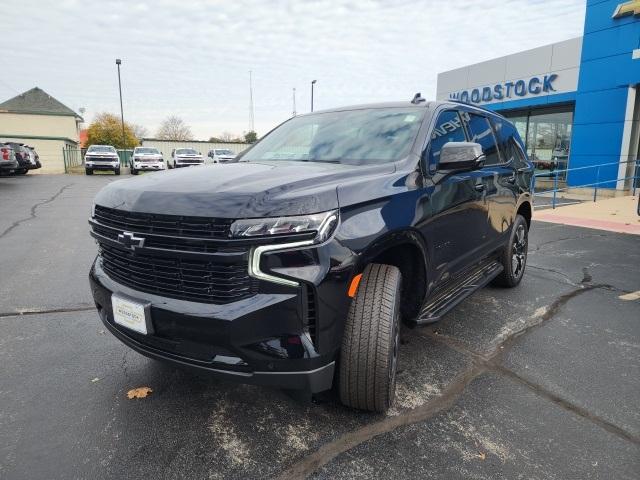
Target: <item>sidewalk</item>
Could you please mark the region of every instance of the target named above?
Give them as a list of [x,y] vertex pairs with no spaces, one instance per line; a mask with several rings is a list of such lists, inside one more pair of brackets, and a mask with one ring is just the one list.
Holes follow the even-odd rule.
[[640,217],[637,213],[638,196],[626,196],[599,200],[595,202],[587,202],[538,211],[534,213],[534,219],[539,221],[604,230],[615,232],[640,235]]

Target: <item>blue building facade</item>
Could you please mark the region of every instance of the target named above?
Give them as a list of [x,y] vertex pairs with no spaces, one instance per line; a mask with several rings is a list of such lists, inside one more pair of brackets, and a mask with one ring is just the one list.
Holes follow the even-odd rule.
[[528,153],[540,172],[569,169],[561,178],[570,188],[597,184],[601,187],[624,189],[630,187],[635,168],[633,162],[640,157],[640,0],[587,0],[584,33],[582,37],[438,74],[438,99],[455,98],[500,112],[513,121],[526,143]]

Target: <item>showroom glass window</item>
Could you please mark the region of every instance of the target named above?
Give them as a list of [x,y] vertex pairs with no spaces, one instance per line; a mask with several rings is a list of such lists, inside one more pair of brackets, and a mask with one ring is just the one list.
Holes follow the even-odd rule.
[[560,180],[565,180],[570,150],[573,115],[573,106],[539,109],[533,109],[524,112],[520,111],[504,114],[507,118],[515,124],[526,146],[526,150],[530,160],[534,163],[537,174],[544,178],[545,173],[551,178],[557,174]]

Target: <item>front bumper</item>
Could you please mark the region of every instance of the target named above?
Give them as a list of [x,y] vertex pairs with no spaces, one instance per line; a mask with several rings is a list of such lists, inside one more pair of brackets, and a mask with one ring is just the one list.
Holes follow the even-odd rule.
[[142,171],[153,171],[164,170],[165,166],[163,162],[137,162],[137,161],[133,163],[134,169]]
[[[198,369],[237,382],[319,392],[331,388],[339,343],[335,341],[327,341],[320,352],[305,332],[301,317],[304,303],[307,299],[301,288],[277,287],[269,293],[259,293],[253,297],[223,305],[215,305],[168,298],[134,290],[113,281],[102,269],[100,256],[94,263],[89,276],[92,293],[100,316],[106,327],[120,340],[131,348],[146,356]],[[153,333],[143,335],[114,323],[110,296],[115,292],[149,303]],[[328,326],[335,321],[327,314]],[[335,305],[331,305],[332,312],[336,310]],[[339,312],[341,319],[346,312]]]
[[120,161],[85,161],[85,168],[95,170],[111,170],[116,169],[120,167]]
[[5,172],[10,172],[16,169],[18,169],[18,162],[15,160],[11,161],[0,161],[0,171]]

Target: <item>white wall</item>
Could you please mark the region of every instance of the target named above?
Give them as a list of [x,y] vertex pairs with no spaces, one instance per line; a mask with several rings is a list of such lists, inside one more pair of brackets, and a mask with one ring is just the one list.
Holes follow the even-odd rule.
[[513,96],[501,100],[481,101],[480,104],[496,103],[526,98],[534,96],[538,97],[546,95],[570,92],[575,92],[577,88],[582,42],[582,37],[572,39],[533,49],[452,70],[438,74],[436,100],[444,100],[450,98],[450,94],[466,90],[470,92],[475,88],[491,87],[495,85],[520,80],[527,80],[535,76],[542,77],[556,73],[557,77],[552,84],[555,91],[543,92],[537,95],[528,92],[523,96]]
[[250,144],[232,143],[216,143],[196,141],[174,141],[150,139],[144,139],[142,142],[142,146],[155,148],[162,152],[165,160],[170,158],[173,149],[182,148],[192,148],[206,156],[211,149],[218,149],[225,148],[230,150],[237,154],[241,152],[250,146]]

